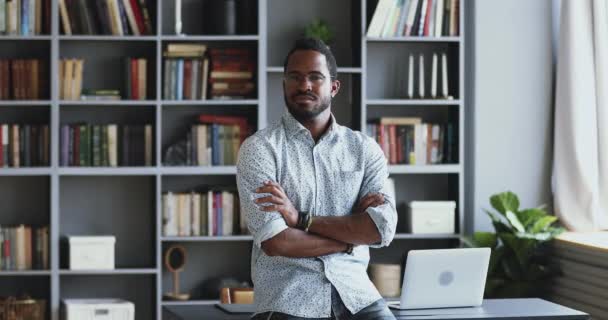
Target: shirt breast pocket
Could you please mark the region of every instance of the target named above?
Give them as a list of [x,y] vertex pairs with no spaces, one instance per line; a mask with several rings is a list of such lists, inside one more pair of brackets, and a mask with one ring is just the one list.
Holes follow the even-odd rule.
[[364,172],[363,170],[349,171],[343,171],[339,170],[334,172],[331,185],[332,189],[330,192],[333,194],[332,201],[335,206],[333,209],[337,215],[344,215],[350,213],[356,203],[358,194],[362,184]]

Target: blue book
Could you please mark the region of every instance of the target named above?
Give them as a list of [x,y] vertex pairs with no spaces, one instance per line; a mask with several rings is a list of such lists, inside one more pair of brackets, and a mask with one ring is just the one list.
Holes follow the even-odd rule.
[[182,100],[183,98],[183,82],[184,60],[182,59],[178,59],[177,62],[177,72],[176,79],[177,84],[176,91],[176,100]]
[[21,3],[21,35],[25,36],[29,34],[29,0],[22,0]]
[[212,124],[212,165],[218,165],[220,164],[219,159],[220,161],[219,154],[220,149],[219,146],[219,125],[217,124]]

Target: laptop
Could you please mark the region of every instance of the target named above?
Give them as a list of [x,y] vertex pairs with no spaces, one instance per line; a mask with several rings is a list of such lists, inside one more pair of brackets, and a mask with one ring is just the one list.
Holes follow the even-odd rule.
[[481,306],[483,298],[491,250],[487,248],[465,248],[457,249],[410,250],[408,254],[404,274],[401,298],[398,304],[389,303],[390,307],[396,309],[415,309],[438,308],[471,307]]

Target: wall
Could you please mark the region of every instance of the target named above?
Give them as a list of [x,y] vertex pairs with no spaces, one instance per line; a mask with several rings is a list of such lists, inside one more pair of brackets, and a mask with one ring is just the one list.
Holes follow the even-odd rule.
[[522,206],[528,207],[551,202],[550,176],[551,178],[553,101],[552,0],[531,1],[527,0],[486,0],[476,1],[466,0],[467,8],[467,105],[467,144],[466,211],[468,215],[467,231],[476,230],[492,230],[491,223],[482,209],[490,208],[489,198],[492,194],[506,190],[511,190],[519,195]]

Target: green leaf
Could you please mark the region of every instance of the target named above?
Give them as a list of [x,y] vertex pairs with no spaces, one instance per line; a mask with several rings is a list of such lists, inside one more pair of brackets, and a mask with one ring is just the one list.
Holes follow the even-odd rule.
[[535,222],[530,231],[531,233],[535,233],[547,230],[550,225],[557,221],[557,217],[548,215],[543,217],[542,217]]
[[486,209],[483,209],[484,212],[489,216],[492,221],[492,222],[501,221],[501,219],[493,213],[490,211]]
[[507,191],[491,196],[490,202],[494,209],[495,209],[505,216],[507,211],[517,212],[520,204],[517,196],[513,192]]
[[535,239],[521,238],[515,236],[515,235],[507,233],[498,234],[504,245],[510,249],[515,255],[516,261],[521,267],[526,268],[529,263],[530,258],[533,254],[536,247],[536,243]]
[[524,227],[521,223],[518,218],[513,211],[508,210],[506,213],[506,216],[509,222],[513,228],[519,232],[525,232],[525,228]]
[[547,215],[546,211],[543,210],[538,208],[530,208],[532,209],[527,209],[517,212],[516,213],[519,219],[522,223],[526,230],[529,230],[534,223],[539,219]]
[[496,234],[489,232],[475,232],[473,236],[473,240],[477,247],[488,247],[494,249],[497,245],[497,238]]
[[514,231],[510,226],[501,221],[496,221],[492,223],[497,233],[513,233]]

